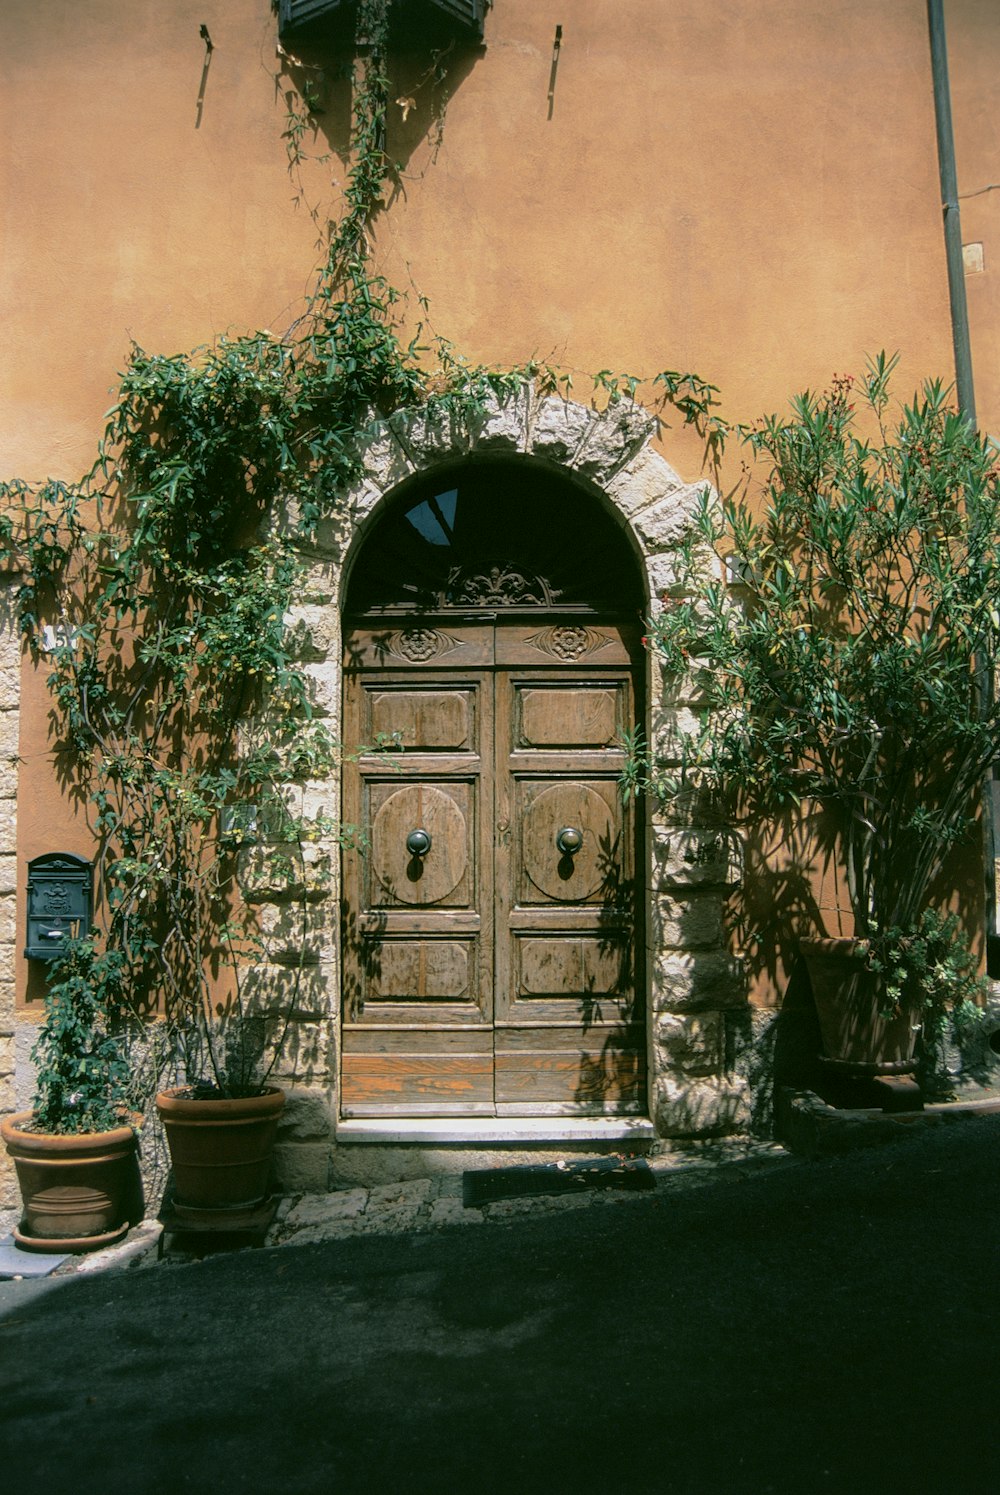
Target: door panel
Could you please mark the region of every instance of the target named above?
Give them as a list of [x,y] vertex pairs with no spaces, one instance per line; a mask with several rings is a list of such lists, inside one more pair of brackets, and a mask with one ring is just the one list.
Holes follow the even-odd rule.
[[[421,781],[407,783],[375,783],[370,786],[365,824],[370,827],[371,851],[367,864],[369,869],[368,907],[397,904],[431,906],[471,907],[475,885],[470,869],[475,843],[474,783]],[[416,852],[408,845],[412,837],[422,835],[428,843],[428,852]]]
[[622,731],[634,722],[631,636],[600,622],[421,622],[409,628],[366,628],[347,635],[344,738],[349,742],[393,739],[389,755],[365,751],[345,772],[345,818],[362,826],[370,841],[365,853],[345,852],[344,986],[342,1109],[345,1115],[578,1114],[637,1112],[644,1102],[644,1043],[635,1003],[634,825],[618,791]]
[[[618,876],[621,833],[620,806],[615,804],[617,784],[564,779],[539,781],[516,779],[514,791],[516,822],[520,828],[520,859],[515,878],[521,905],[605,901],[608,882]],[[580,847],[562,850],[561,839],[580,837]]]
[[382,939],[380,943],[377,964],[370,961],[370,975],[367,988],[367,1002],[372,1003],[389,1000],[406,1001],[450,1000],[457,1001],[468,999],[476,966],[475,942],[437,939]]
[[640,1027],[618,1031],[613,1042],[591,1031],[570,1035],[563,1029],[535,1029],[514,1034],[496,1051],[496,1115],[503,1116],[607,1114],[637,1114],[645,1091],[644,1035]]
[[524,748],[581,747],[602,748],[611,747],[623,728],[621,686],[584,688],[564,686],[557,688],[524,685],[515,694],[516,732],[515,745]]
[[418,692],[397,688],[393,690],[370,690],[366,692],[368,727],[365,733],[366,740],[374,741],[380,736],[399,739],[400,747],[425,751],[444,750],[472,750],[474,742],[474,692],[458,690],[429,690]]
[[489,1030],[428,1029],[418,1034],[408,1029],[373,1028],[351,1030],[349,1046],[346,1033],[341,1075],[343,1115],[367,1116],[494,1115],[492,1037]]
[[567,934],[542,937],[522,936],[515,941],[517,998],[534,998],[600,991],[617,997],[624,977],[622,948],[603,937]]

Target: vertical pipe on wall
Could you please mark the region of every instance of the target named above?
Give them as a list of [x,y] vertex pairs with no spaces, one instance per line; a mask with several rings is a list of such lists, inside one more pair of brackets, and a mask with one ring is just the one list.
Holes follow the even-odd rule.
[[[943,0],[927,0],[940,178],[958,406],[973,427],[977,424],[957,182]],[[992,782],[986,781],[983,799],[983,832],[985,864],[985,920],[988,973],[1000,977],[1000,945],[996,867],[997,841],[996,811]],[[980,668],[982,700],[987,708],[992,703],[995,684]]]
[[942,0],[927,0],[940,178],[958,404],[961,411],[974,427],[976,423],[975,400],[958,197],[945,29]]

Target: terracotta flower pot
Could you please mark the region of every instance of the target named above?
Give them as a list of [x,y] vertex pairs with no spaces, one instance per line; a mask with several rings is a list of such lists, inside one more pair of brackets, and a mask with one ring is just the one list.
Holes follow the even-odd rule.
[[182,1215],[206,1211],[246,1211],[261,1203],[268,1195],[277,1120],[286,1100],[283,1090],[268,1086],[261,1095],[235,1099],[192,1099],[186,1087],[175,1087],[159,1093],[155,1103],[165,1129],[173,1168],[175,1212]]
[[52,1134],[29,1130],[34,1114],[29,1110],[2,1119],[0,1133],[14,1162],[23,1205],[22,1225],[13,1233],[18,1246],[29,1251],[58,1253],[92,1251],[121,1239],[131,1226],[141,1222],[144,1213],[136,1128],[142,1118],[134,1116],[131,1123],[100,1133]]
[[915,1051],[921,1025],[919,1013],[909,1006],[889,1018],[880,1015],[881,985],[878,975],[868,970],[865,953],[857,941],[851,938],[807,939],[799,945],[806,964],[818,1016],[825,1059],[860,1076],[909,1073],[916,1067]]

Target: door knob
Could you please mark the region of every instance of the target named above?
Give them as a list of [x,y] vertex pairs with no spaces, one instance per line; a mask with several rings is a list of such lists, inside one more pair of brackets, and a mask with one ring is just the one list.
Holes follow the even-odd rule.
[[432,838],[426,830],[418,827],[411,831],[406,838],[406,849],[415,857],[422,858],[428,853],[432,845]]
[[583,842],[583,834],[579,829],[571,826],[566,826],[559,830],[555,838],[556,846],[561,853],[571,856],[581,849]]

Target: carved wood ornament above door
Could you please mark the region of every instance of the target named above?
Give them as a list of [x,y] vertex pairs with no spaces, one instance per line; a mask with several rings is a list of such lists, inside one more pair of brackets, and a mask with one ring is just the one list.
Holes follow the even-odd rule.
[[515,466],[464,469],[425,482],[376,524],[352,578],[345,641],[345,740],[351,745],[394,741],[390,752],[365,752],[345,771],[344,818],[362,827],[367,847],[345,853],[341,1110],[345,1116],[632,1114],[645,1109],[645,1071],[634,819],[619,793],[623,732],[635,724],[642,661],[635,575],[621,531],[586,496]]

